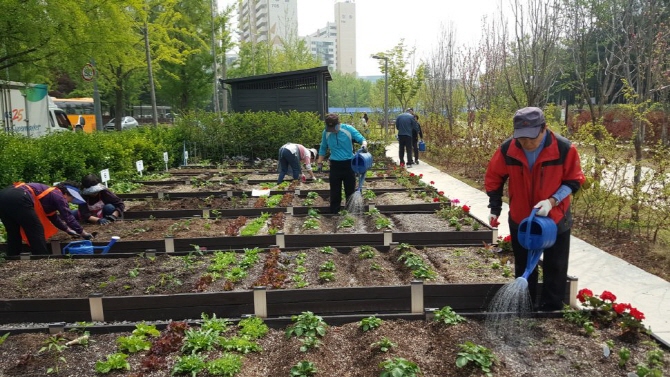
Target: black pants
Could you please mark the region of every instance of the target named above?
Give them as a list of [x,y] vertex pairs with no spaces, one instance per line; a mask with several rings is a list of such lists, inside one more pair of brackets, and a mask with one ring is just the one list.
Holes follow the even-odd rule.
[[407,158],[408,164],[413,164],[412,153],[412,136],[400,135],[398,136],[399,144],[399,155],[400,163],[405,163],[404,157],[405,155],[405,150],[407,153]]
[[414,136],[413,134],[412,141],[412,146],[414,159],[415,163],[418,163],[419,159],[418,160],[419,154],[418,142],[419,140],[418,135]]
[[335,214],[339,213],[341,206],[342,196],[341,198],[342,186],[343,184],[347,201],[355,191],[356,187],[356,180],[355,175],[351,167],[351,160],[337,161],[330,160],[330,167],[329,179],[330,183],[330,213]]
[[4,225],[7,232],[7,255],[12,256],[19,255],[22,251],[22,241],[20,229],[23,228],[31,248],[33,254],[49,254],[44,233],[44,228],[37,215],[31,195],[24,190],[11,186],[0,191],[0,219]]
[[[542,257],[543,281],[543,286],[539,303],[538,308],[542,310],[562,310],[564,303],[565,292],[567,277],[571,232],[570,229],[557,235],[555,244],[551,248],[545,249]],[[518,240],[518,230],[511,227],[510,229],[515,260],[515,277],[521,277],[525,271],[527,260],[527,250],[522,247]],[[537,266],[528,278],[529,290],[534,303],[537,296],[538,270]]]

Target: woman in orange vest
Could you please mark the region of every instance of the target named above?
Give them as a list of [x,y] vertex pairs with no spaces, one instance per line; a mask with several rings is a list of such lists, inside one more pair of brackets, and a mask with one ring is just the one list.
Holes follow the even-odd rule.
[[17,183],[0,191],[0,220],[4,225],[7,232],[7,256],[19,255],[22,251],[22,238],[29,244],[33,254],[48,254],[46,240],[56,234],[59,229],[73,236],[79,236],[87,240],[92,238],[91,234],[85,231],[71,213],[69,209],[68,203],[73,202],[77,204],[85,202],[76,187],[65,183],[59,183],[55,188],[39,183]]

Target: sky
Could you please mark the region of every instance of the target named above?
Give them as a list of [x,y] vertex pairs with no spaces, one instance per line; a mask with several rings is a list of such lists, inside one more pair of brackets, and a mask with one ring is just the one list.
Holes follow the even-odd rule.
[[[354,0],[356,4],[357,25],[356,30],[357,69],[359,76],[369,76],[382,75],[378,61],[369,57],[374,54],[391,50],[404,38],[406,47],[416,47],[417,58],[424,59],[434,51],[442,29],[453,25],[458,44],[475,44],[479,39],[483,16],[491,17],[499,8],[500,0]],[[298,32],[300,36],[308,35],[334,21],[334,0],[298,0]],[[219,8],[231,4],[236,4],[236,0],[219,0]]]

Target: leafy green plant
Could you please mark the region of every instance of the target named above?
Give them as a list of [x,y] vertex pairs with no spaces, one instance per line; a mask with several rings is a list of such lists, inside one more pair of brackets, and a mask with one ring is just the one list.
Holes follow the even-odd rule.
[[321,343],[319,339],[317,337],[313,336],[307,336],[301,339],[300,340],[301,344],[300,351],[302,352],[306,352],[311,349],[314,348],[319,348],[319,347]]
[[392,228],[392,223],[390,219],[386,217],[382,216],[377,216],[375,219],[375,228],[377,229],[381,229],[388,228],[388,229]]
[[194,377],[200,372],[206,368],[206,364],[204,356],[196,354],[190,354],[192,355],[178,356],[172,370],[172,374],[190,374]]
[[497,359],[490,349],[480,345],[475,344],[469,341],[463,344],[458,344],[462,351],[458,353],[456,363],[457,367],[461,368],[472,362],[488,376],[492,376],[491,368]]
[[299,362],[291,368],[290,373],[290,377],[307,377],[315,375],[317,372],[315,365],[311,362],[303,360]]
[[371,344],[371,347],[385,353],[389,351],[393,348],[396,347],[396,344],[386,337],[383,337],[383,338],[376,342]]
[[466,319],[454,312],[452,308],[448,306],[446,306],[441,309],[434,312],[434,321],[442,323],[448,325],[454,325],[466,321]]
[[185,332],[184,342],[181,351],[186,354],[195,354],[204,351],[211,351],[218,343],[218,333],[211,329],[206,330],[198,329],[187,329]]
[[326,246],[318,250],[321,251],[319,252],[326,254],[333,254],[335,250],[336,249],[330,246]]
[[274,208],[278,206],[282,199],[283,195],[281,194],[275,194],[277,195],[272,195],[267,198],[266,202],[266,206],[270,208]]
[[380,214],[381,213],[378,208],[373,208],[366,212],[365,213],[366,215],[371,216],[375,216]]
[[362,194],[363,198],[368,200],[372,200],[376,198],[376,195],[374,191],[370,190],[364,190]]
[[356,221],[354,217],[348,214],[344,216],[344,217],[337,226],[338,230],[340,228],[349,228],[354,227]]
[[306,229],[318,229],[319,227],[319,222],[317,219],[310,217],[311,218],[307,218],[303,223],[302,227]]
[[619,360],[618,364],[620,368],[624,368],[626,363],[630,359],[631,355],[630,349],[626,347],[622,347],[618,352]]
[[313,200],[318,198],[319,196],[319,194],[317,192],[311,191],[307,193],[306,196],[308,199],[312,199]]
[[334,263],[332,260],[328,260],[320,265],[319,267],[319,271],[323,271],[321,272],[328,271],[332,272],[336,271],[336,268]]
[[[262,213],[261,216],[248,223],[241,231],[240,234],[242,236],[253,236],[257,234],[261,228],[265,225],[267,221],[270,217],[270,213]],[[281,194],[280,197],[281,200]]]
[[428,267],[422,258],[418,255],[410,251],[405,251],[398,259],[398,261],[404,261],[405,266],[409,268],[412,272],[413,276],[418,279],[435,279],[437,275],[433,270]]
[[221,338],[218,340],[219,344],[224,350],[229,351],[233,351],[245,354],[252,352],[259,352],[263,350],[256,342],[244,337],[232,337],[230,338]]
[[257,339],[262,337],[266,335],[269,330],[268,326],[264,322],[262,318],[256,317],[249,317],[239,321],[238,325],[240,329],[239,332],[240,335],[246,338],[253,339]]
[[51,336],[45,341],[45,345],[37,353],[52,352],[56,352],[58,356],[55,365],[47,368],[47,375],[52,373],[59,374],[61,367],[67,366],[67,362],[65,357],[61,356],[63,351],[68,348],[66,344],[60,344],[66,341],[62,336],[54,335],[56,336]]
[[114,370],[130,370],[130,365],[127,359],[128,355],[121,353],[114,353],[116,354],[107,355],[105,361],[96,361],[95,367],[95,371],[98,373],[106,374]]
[[376,253],[375,254],[375,250],[372,246],[364,245],[360,247],[359,255],[359,259],[371,259],[375,257]]
[[9,337],[10,333],[5,333],[4,335],[0,336],[0,345],[1,345],[5,342],[8,337]]
[[420,369],[416,363],[410,361],[403,358],[394,358],[392,359],[388,359],[380,363],[380,366],[383,370],[379,377],[415,377],[420,375],[421,373]]
[[327,329],[327,325],[321,316],[316,315],[310,311],[301,313],[300,315],[293,315],[291,318],[294,323],[286,329],[286,337],[294,336],[298,337],[305,336],[311,336],[313,337],[318,336],[323,337],[326,333]]
[[216,376],[233,377],[241,371],[242,365],[242,357],[234,354],[225,353],[220,357],[206,363],[206,369],[209,374]]
[[144,323],[141,323],[137,324],[135,329],[133,330],[132,335],[143,337],[149,336],[152,337],[156,337],[160,336],[160,331],[158,330],[157,329],[155,325],[148,325]]
[[320,218],[319,210],[318,209],[310,208],[308,210],[308,217],[315,218]]
[[205,313],[202,313],[201,316],[202,321],[201,327],[201,331],[206,331],[211,330],[218,335],[224,333],[228,330],[228,326],[232,324],[232,322],[224,318],[217,318],[215,313],[211,318]]
[[144,336],[132,335],[127,337],[123,336],[118,338],[117,341],[118,349],[121,351],[126,351],[130,353],[135,353],[141,351],[148,351],[151,346],[151,342],[147,340]]
[[321,271],[323,272],[319,272],[319,280],[325,282],[334,281],[335,279],[335,275],[333,272],[325,271]]
[[377,328],[380,327],[383,322],[383,320],[375,316],[371,316],[361,320],[359,323],[359,329],[360,327],[363,332],[366,332]]

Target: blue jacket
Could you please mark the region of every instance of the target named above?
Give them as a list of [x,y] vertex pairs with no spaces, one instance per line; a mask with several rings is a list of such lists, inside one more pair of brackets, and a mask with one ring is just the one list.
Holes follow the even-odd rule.
[[408,113],[404,113],[399,115],[396,119],[396,127],[398,131],[398,136],[412,136],[412,132],[413,130],[418,133],[420,130],[418,123],[412,114]]
[[330,160],[335,161],[342,161],[351,160],[353,157],[353,140],[359,143],[363,143],[365,139],[360,132],[350,125],[341,123],[339,126],[340,127],[339,132],[328,132],[324,129],[322,133],[322,138],[319,150],[319,156],[326,156],[326,150],[329,149],[331,153]]

